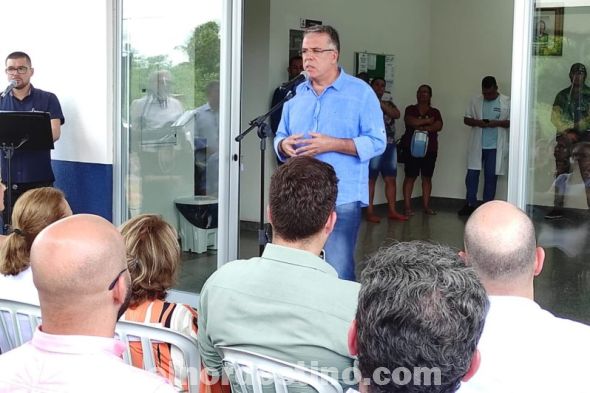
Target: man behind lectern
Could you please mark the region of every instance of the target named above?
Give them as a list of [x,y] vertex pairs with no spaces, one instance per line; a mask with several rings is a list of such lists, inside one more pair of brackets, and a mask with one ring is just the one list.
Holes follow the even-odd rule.
[[[0,99],[0,111],[41,111],[50,113],[52,135],[55,142],[60,138],[61,126],[65,121],[59,101],[55,94],[36,88],[29,82],[34,73],[30,57],[25,52],[12,52],[5,58],[5,70],[9,86]],[[52,186],[55,179],[51,164],[50,149],[45,150],[15,150],[11,163],[11,173],[12,189],[6,192],[11,192],[13,206],[20,195],[31,189],[48,186]],[[3,181],[6,182],[8,178],[8,167],[6,158],[2,155],[1,162],[1,172]],[[8,217],[4,216],[4,222],[8,222]],[[5,203],[7,203],[7,193],[5,193]]]

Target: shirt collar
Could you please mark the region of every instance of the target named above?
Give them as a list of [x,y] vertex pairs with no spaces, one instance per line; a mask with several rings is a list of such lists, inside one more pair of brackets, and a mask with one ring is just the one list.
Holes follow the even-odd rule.
[[344,79],[346,78],[344,70],[342,67],[339,67],[339,75],[335,81],[331,84],[331,87],[335,88],[337,90],[341,90],[345,83]]
[[[344,80],[347,76],[343,68],[339,66],[338,68],[339,70],[339,74],[337,78],[331,85],[327,86],[324,90],[325,91],[331,87],[337,90],[341,90],[343,86],[344,86],[346,82]],[[307,80],[301,85],[305,86],[308,89],[313,89],[310,78]]]
[[491,295],[487,297],[489,298],[490,304],[494,304],[497,307],[505,307],[508,305],[518,305],[530,307],[540,309],[540,307],[534,300],[524,297],[520,296],[506,295]]
[[42,351],[71,354],[105,353],[120,357],[126,348],[125,344],[120,341],[113,338],[93,336],[73,335],[55,335],[42,332],[40,325],[35,331],[31,342],[33,346]]
[[335,277],[338,277],[336,270],[324,260],[317,256],[307,251],[279,245],[268,243],[265,247],[262,258],[284,263],[300,266],[317,270]]
[[[29,97],[33,94],[33,92],[35,89],[31,82],[30,84],[29,82],[30,88],[28,94],[23,99],[23,100]],[[16,97],[14,97],[12,89],[11,89],[9,93],[10,95],[11,96],[18,100]]]

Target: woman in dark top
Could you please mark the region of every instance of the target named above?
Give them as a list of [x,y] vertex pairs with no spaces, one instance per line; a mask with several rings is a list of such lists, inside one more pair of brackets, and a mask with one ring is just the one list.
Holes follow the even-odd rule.
[[[408,153],[405,162],[404,170],[405,174],[403,185],[404,203],[406,216],[410,216],[414,214],[411,205],[411,199],[414,183],[419,174],[422,180],[422,193],[424,214],[433,215],[437,213],[429,207],[432,187],[432,177],[434,170],[437,156],[438,144],[437,137],[443,126],[443,122],[439,110],[431,106],[432,88],[428,85],[421,85],[417,91],[417,104],[408,106],[405,111],[404,120],[406,126],[406,130],[401,142],[405,149]],[[429,137],[427,152],[425,156],[420,158],[413,157],[410,153],[411,140],[415,130],[427,131]]]

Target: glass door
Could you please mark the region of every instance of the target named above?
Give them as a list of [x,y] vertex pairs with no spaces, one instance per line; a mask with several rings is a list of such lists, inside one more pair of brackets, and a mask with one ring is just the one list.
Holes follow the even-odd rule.
[[511,141],[511,164],[509,200],[526,209],[535,224],[538,244],[545,249],[546,255],[543,272],[535,281],[535,298],[542,306],[561,316],[588,323],[590,319],[590,246],[590,90],[588,76],[590,45],[587,38],[590,33],[590,3],[583,1],[564,1],[557,5],[553,2],[541,1],[523,2],[515,4],[515,24],[513,90],[513,117]]
[[[227,188],[219,185],[220,161],[228,156],[228,138],[220,138],[220,126],[230,124],[221,117],[230,110],[220,103],[220,85],[227,85],[222,82],[221,52],[228,47],[229,39],[223,35],[230,31],[225,13],[227,0],[170,0],[165,2],[154,0],[121,0],[120,5],[120,29],[121,163],[121,197],[119,217],[123,221],[140,214],[150,213],[160,215],[178,231],[182,252],[182,266],[175,288],[182,291],[199,292],[204,282],[217,267],[219,254],[227,255],[225,250],[218,253],[220,245],[228,243],[219,238],[220,215],[227,223],[227,214],[218,214],[228,198],[224,198]],[[229,164],[222,163],[222,171],[229,172]]]

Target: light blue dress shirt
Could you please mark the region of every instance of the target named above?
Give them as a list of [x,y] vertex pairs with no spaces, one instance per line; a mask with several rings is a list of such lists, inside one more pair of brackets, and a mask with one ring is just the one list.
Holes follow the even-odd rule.
[[356,147],[357,156],[349,155],[337,152],[328,152],[317,155],[316,158],[332,165],[339,180],[338,189],[337,206],[358,201],[364,205],[368,205],[368,164],[370,159],[384,152],[386,145],[386,135],[382,112],[376,94],[366,82],[345,73],[343,69],[340,69],[340,76],[318,96],[313,89],[309,80],[298,86],[296,96],[284,105],[281,119],[274,142],[275,151],[281,160],[287,159],[278,152],[278,146],[283,139],[293,134],[304,133],[307,137],[311,131],[334,137],[352,139]]
[[[491,120],[498,120],[500,117],[500,104],[498,96],[495,100],[483,100],[483,104],[482,108],[483,118]],[[482,149],[497,149],[498,127],[483,127],[482,130]]]

